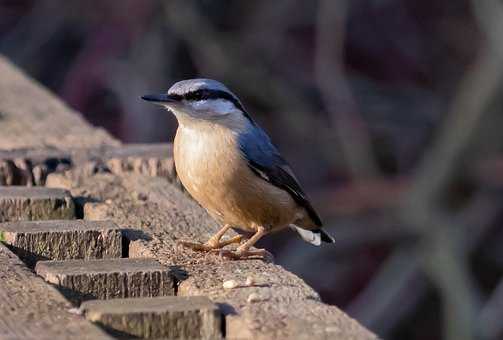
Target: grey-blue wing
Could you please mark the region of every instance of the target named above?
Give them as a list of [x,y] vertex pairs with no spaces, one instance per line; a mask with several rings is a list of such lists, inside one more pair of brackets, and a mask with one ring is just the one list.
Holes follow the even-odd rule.
[[309,216],[312,220],[314,224],[321,227],[322,223],[320,218],[312,206],[297,180],[295,178],[287,162],[283,158],[274,146],[265,132],[255,125],[245,133],[240,134],[239,139],[240,148],[243,155],[247,161],[250,168],[254,173],[271,184],[284,190],[290,194],[297,204],[305,208]]

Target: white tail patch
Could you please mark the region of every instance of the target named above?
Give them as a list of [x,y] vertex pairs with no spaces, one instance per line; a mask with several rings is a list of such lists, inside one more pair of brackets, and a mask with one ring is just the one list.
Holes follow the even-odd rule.
[[290,225],[290,228],[296,230],[303,240],[312,244],[316,246],[320,246],[321,244],[321,237],[320,233],[315,233],[309,230],[303,229],[294,225]]

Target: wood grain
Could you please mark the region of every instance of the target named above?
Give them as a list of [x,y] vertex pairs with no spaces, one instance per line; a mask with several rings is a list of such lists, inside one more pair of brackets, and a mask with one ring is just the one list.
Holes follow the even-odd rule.
[[35,269],[36,273],[49,282],[56,285],[63,292],[66,297],[79,304],[82,300],[98,299],[108,299],[134,297],[149,297],[174,295],[174,282],[168,268],[163,266],[153,259],[137,259],[117,258],[115,259],[86,260],[44,261],[38,262]]
[[101,324],[105,327],[127,334],[144,338],[188,339],[186,340],[199,339],[217,340],[221,338],[221,316],[217,306],[211,302],[207,297],[170,297],[117,299],[102,301],[96,300],[84,302],[81,307],[88,319]]
[[15,67],[6,59],[0,55],[0,148],[4,149],[25,148],[35,147],[39,148],[46,147],[54,147],[60,149],[64,149],[72,147],[85,147],[103,145],[116,145],[120,143],[102,129],[92,127],[75,111],[70,108],[46,89],[39,85]]
[[[93,203],[85,208],[85,219],[111,219],[120,226],[139,229],[143,232],[143,237],[138,237],[134,242],[135,252],[156,257],[161,263],[177,265],[188,272],[188,279],[181,281],[177,294],[188,296],[205,295],[218,304],[226,316],[226,337],[230,339],[290,339],[377,339],[374,335],[334,306],[323,305],[318,294],[301,279],[277,265],[258,260],[229,261],[212,254],[205,254],[178,247],[176,241],[181,240],[204,241],[219,228],[202,208],[166,180],[133,174],[118,176],[111,174],[100,174],[84,179],[68,188],[75,195],[88,195],[94,200],[102,203]],[[242,286],[229,290],[222,287],[223,282],[231,279],[244,284],[248,276],[257,283],[249,287]],[[135,192],[145,196],[144,200],[139,200],[130,192]]]
[[109,339],[108,335],[87,321],[81,316],[70,313],[69,310],[73,307],[57,290],[46,283],[27,268],[13,253],[0,243],[0,339],[40,339],[44,340],[63,339]]
[[8,187],[0,186],[0,222],[27,220],[71,219],[75,218],[75,206],[72,197],[64,190],[39,187],[26,187],[18,186]]
[[112,258],[118,258],[122,256],[122,237],[121,230],[113,223],[109,221],[58,220],[49,221],[24,221],[0,223],[0,233],[4,242],[26,263],[31,267],[39,260],[91,259]]

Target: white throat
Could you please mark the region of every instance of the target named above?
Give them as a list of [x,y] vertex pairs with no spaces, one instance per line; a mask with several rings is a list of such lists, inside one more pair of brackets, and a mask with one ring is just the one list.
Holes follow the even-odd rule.
[[210,128],[216,124],[230,129],[235,132],[241,131],[246,125],[248,121],[241,110],[235,107],[233,103],[224,99],[207,99],[196,101],[186,102],[181,106],[166,106],[170,111],[174,113],[181,127],[194,128]]

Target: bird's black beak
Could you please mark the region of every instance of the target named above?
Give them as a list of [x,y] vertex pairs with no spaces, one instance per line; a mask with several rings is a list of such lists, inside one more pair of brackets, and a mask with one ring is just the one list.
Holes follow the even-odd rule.
[[167,94],[150,94],[152,95],[147,95],[141,96],[141,99],[155,103],[159,103],[160,104],[165,103],[169,103],[176,102],[177,100],[171,96]]

